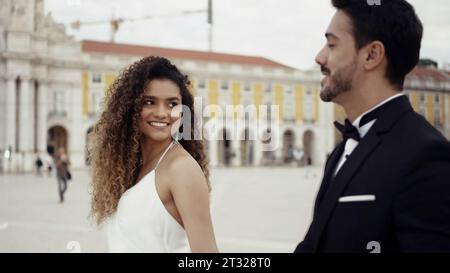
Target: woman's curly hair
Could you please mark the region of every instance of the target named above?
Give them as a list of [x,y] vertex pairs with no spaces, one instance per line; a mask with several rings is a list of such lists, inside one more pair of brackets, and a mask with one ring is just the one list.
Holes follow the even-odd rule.
[[139,60],[123,71],[108,90],[106,94],[104,109],[99,120],[94,126],[92,132],[93,140],[89,149],[92,175],[91,190],[92,199],[90,216],[99,225],[108,217],[115,212],[121,195],[128,189],[135,185],[139,171],[142,157],[140,149],[140,141],[141,135],[138,124],[142,107],[143,92],[149,82],[154,79],[168,79],[177,84],[180,90],[183,105],[188,107],[191,112],[191,140],[182,139],[178,141],[190,155],[198,162],[208,182],[209,173],[207,161],[204,151],[203,142],[199,140],[194,140],[195,126],[194,102],[193,97],[189,90],[190,82],[187,75],[182,74],[175,65],[165,58],[151,56]]

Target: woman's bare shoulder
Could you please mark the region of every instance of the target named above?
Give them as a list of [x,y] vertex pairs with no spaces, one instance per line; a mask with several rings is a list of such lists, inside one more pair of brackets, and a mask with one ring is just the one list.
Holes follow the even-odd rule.
[[181,145],[177,145],[172,152],[165,163],[164,170],[164,176],[171,181],[171,184],[177,184],[181,181],[185,183],[188,182],[188,184],[201,182],[202,183],[206,182],[206,179],[202,170],[200,166],[197,162]]

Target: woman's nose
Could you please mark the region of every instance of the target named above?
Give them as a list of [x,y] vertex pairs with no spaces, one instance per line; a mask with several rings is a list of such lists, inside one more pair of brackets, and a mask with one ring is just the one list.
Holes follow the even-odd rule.
[[168,116],[168,112],[166,108],[165,109],[164,105],[160,104],[155,107],[154,116],[158,118],[164,118]]

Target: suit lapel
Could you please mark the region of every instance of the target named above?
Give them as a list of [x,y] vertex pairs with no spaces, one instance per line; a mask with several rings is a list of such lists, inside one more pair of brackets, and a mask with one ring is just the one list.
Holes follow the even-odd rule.
[[325,167],[323,179],[319,190],[316,199],[314,211],[315,215],[317,211],[324,196],[324,194],[327,190],[331,182],[335,168],[341,156],[344,149],[345,143],[341,142],[334,150],[332,154],[330,156]]
[[315,247],[317,247],[324,229],[330,217],[332,212],[336,205],[338,199],[344,191],[353,176],[374,150],[380,144],[380,139],[375,133],[369,133],[359,144],[352,153],[345,163],[341,168],[332,182],[327,191],[323,193],[323,200],[319,210],[316,216],[317,216],[316,228],[319,236]]

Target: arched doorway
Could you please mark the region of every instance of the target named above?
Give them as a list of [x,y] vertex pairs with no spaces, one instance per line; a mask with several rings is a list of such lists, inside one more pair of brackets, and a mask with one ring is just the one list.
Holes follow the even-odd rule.
[[314,136],[312,131],[311,130],[307,130],[303,135],[304,158],[304,160],[305,165],[312,165],[314,161],[313,162],[313,158],[314,150],[313,152],[314,140]]
[[93,137],[92,130],[93,132],[93,127],[91,127],[87,130],[86,134],[85,156],[85,163],[88,167],[90,164],[90,150],[92,146]]
[[241,166],[251,166],[253,165],[254,157],[254,141],[253,143],[254,138],[250,136],[250,131],[247,127],[243,132],[243,135],[241,139],[240,144]]
[[294,153],[295,139],[295,135],[293,131],[292,130],[288,130],[284,132],[283,137],[282,156],[283,163],[288,164],[294,161]]
[[68,145],[68,133],[66,129],[63,127],[58,125],[52,127],[48,129],[47,136],[47,151],[52,157],[57,150],[63,147],[66,154],[69,154]]
[[229,166],[231,163],[231,159],[233,156],[233,154],[231,146],[231,136],[230,132],[226,129],[224,128],[219,132],[218,149],[218,160],[219,166]]

